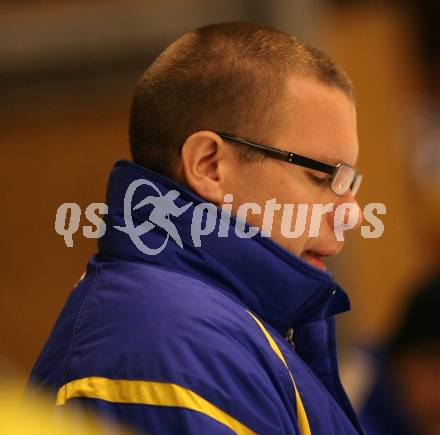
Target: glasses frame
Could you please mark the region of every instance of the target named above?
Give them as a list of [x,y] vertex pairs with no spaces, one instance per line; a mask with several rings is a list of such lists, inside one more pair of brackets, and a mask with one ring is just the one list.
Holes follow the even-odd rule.
[[[227,133],[219,132],[214,132],[223,139],[247,145],[259,150],[271,157],[289,163],[310,169],[325,173],[330,175],[329,184],[330,189],[336,196],[344,196],[348,190],[352,191],[353,196],[356,194],[363,177],[353,166],[345,163],[340,163],[335,166],[307,157],[288,151],[279,149],[266,145],[260,144],[238,136]],[[352,182],[346,192],[342,194],[336,192],[331,182],[336,178],[338,171],[345,167],[350,167],[354,172],[354,177]],[[353,192],[353,186],[357,187]]]

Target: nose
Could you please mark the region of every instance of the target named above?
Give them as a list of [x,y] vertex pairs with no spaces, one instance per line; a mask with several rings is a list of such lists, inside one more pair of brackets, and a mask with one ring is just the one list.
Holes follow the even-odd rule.
[[350,217],[351,213],[357,213],[357,221],[354,226],[348,229],[352,230],[360,227],[363,221],[363,215],[362,210],[357,201],[350,190],[342,197],[340,197],[339,201],[335,201],[335,207],[333,212],[328,214],[329,223],[332,228],[334,228],[335,220],[335,211],[340,205],[345,204],[350,204],[350,206],[347,206],[344,211],[344,220],[343,218],[344,223],[349,222]]
[[[361,225],[363,221],[363,214],[362,209],[350,190],[346,193],[347,199],[345,202],[354,204],[358,211],[358,220],[354,228],[353,229],[359,228]],[[346,214],[345,219],[348,219],[350,211],[346,209]]]

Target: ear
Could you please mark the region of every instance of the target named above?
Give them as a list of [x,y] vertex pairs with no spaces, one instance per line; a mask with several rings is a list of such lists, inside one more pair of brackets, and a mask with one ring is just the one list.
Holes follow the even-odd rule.
[[198,131],[187,138],[181,150],[181,175],[184,177],[186,184],[200,196],[208,201],[218,205],[223,202],[225,191],[225,184],[228,158],[231,158],[222,139],[215,133],[208,131]]

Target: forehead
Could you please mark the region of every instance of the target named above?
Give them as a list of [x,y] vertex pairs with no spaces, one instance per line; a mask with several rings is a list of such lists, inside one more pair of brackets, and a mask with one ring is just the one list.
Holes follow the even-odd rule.
[[359,150],[357,133],[355,104],[351,98],[338,88],[321,83],[314,79],[293,76],[288,79],[286,83],[284,104],[282,104],[280,119],[281,126],[276,136],[276,146],[290,151],[333,164],[344,163],[355,165]]

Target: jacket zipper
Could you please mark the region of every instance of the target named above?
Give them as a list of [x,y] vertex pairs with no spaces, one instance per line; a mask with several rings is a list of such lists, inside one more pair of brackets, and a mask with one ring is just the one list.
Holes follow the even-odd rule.
[[[286,341],[290,344],[293,349],[295,350],[294,336],[294,329],[293,327],[289,327],[287,331],[287,333],[285,337]],[[323,297],[318,305],[320,307],[324,306],[327,301],[336,293],[336,284],[334,283],[333,282],[331,288],[331,292],[328,296],[327,294]],[[313,308],[308,310],[308,311],[304,316],[304,313],[302,317],[306,317],[312,310],[317,310],[316,306]]]
[[291,346],[294,350],[295,348],[295,344],[293,339],[294,335],[294,330],[293,328],[289,328],[287,332],[286,337],[285,337],[287,341]]

